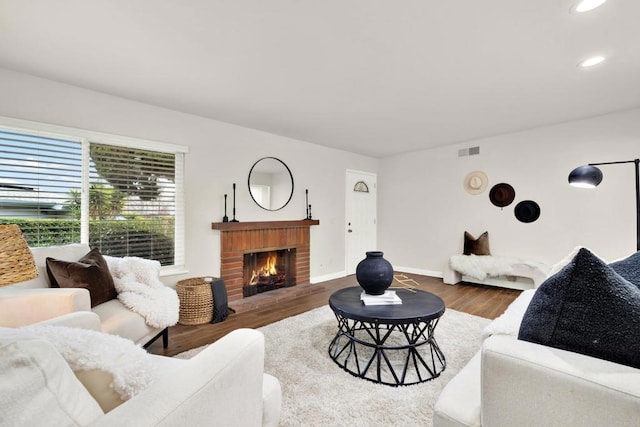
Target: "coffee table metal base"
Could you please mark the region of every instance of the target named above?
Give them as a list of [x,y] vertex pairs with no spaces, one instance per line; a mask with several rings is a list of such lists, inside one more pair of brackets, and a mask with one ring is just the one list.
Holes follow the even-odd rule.
[[437,377],[446,367],[446,360],[433,335],[440,317],[426,321],[417,321],[395,324],[387,324],[371,321],[353,320],[334,312],[338,321],[338,332],[330,344],[329,353],[332,360],[346,371],[357,377],[371,381],[392,386],[409,385],[428,381]]

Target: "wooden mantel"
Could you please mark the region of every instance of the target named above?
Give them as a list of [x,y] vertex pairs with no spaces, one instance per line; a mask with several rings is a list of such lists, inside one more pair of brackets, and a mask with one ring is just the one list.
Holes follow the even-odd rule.
[[319,225],[319,220],[293,220],[291,221],[235,222],[220,222],[212,223],[212,230],[220,230],[221,252],[221,277],[226,284],[229,301],[243,299],[243,262],[244,254],[264,250],[295,249],[295,279],[296,285],[308,284],[310,279],[310,226]]
[[229,231],[251,230],[284,228],[307,227],[320,224],[319,220],[290,220],[288,221],[272,221],[250,222],[218,222],[212,223],[212,229],[216,230]]

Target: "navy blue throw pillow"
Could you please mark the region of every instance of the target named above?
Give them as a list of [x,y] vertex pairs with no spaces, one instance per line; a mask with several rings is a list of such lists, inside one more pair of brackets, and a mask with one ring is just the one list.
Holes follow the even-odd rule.
[[640,287],[640,251],[622,260],[609,264],[610,267],[620,275],[630,282]]
[[587,249],[582,248],[569,264],[557,273],[546,280],[536,291],[524,315],[519,333],[519,339],[595,357],[638,368],[640,368],[640,289],[621,276]]

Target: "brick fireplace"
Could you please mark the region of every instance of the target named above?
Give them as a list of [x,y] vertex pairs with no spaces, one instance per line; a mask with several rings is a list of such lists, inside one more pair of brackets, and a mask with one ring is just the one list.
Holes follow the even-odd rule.
[[280,252],[294,253],[289,258],[290,265],[287,269],[286,287],[293,287],[309,284],[310,276],[310,226],[319,224],[319,220],[302,220],[298,221],[239,222],[212,223],[212,229],[220,231],[221,253],[221,268],[220,275],[226,285],[229,302],[240,300],[246,296],[250,298],[255,294],[254,289],[245,289],[251,279],[246,277],[254,268],[245,266],[245,260],[255,258],[247,254],[276,253]]

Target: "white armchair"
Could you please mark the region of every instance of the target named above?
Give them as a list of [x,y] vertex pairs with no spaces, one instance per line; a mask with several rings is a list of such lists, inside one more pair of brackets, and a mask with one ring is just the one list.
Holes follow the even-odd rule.
[[[15,329],[0,328],[0,366],[4,372],[16,372],[13,376],[0,376],[0,406],[7,409],[0,416],[0,424],[43,425],[145,426],[166,425],[209,425],[278,426],[281,404],[281,390],[279,380],[264,373],[264,337],[258,330],[238,329],[219,340],[191,359],[183,360],[149,354],[150,361],[160,368],[162,375],[150,383],[144,391],[124,402],[120,401],[109,385],[113,378],[103,371],[76,371],[75,376],[60,354],[44,339],[35,339],[25,345],[15,346]],[[76,327],[98,330],[102,327],[98,316],[89,312],[78,312],[51,319],[39,324]],[[35,365],[34,376],[30,379],[24,365],[26,360]],[[35,383],[42,382],[37,388],[29,389]],[[34,408],[33,399],[37,399],[38,407]],[[17,362],[21,366],[11,366]]]

